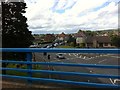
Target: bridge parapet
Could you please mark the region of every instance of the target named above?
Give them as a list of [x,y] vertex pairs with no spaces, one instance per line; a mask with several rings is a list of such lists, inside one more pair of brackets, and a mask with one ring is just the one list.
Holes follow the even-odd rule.
[[45,52],[54,53],[89,53],[96,53],[113,54],[119,54],[120,52],[119,52],[120,50],[118,49],[71,49],[55,48],[51,49],[37,48],[0,48],[0,52],[25,52],[26,54],[26,61],[22,61],[8,60],[0,60],[1,63],[8,63],[21,64],[25,64],[27,65],[27,69],[10,68],[5,67],[1,68],[0,69],[2,70],[6,70],[24,72],[28,73],[28,76],[20,76],[8,75],[0,74],[1,77],[11,78],[27,80],[30,82],[28,83],[32,83],[31,81],[49,82],[56,83],[68,84],[82,86],[92,87],[103,88],[118,88],[120,87],[119,85],[109,84],[96,83],[86,82],[81,82],[66,80],[62,80],[46,78],[40,78],[32,77],[32,74],[35,73],[53,74],[64,75],[68,76],[73,75],[75,75],[85,77],[103,78],[107,78],[120,79],[120,76],[118,75],[114,75],[98,74],[83,73],[79,72],[69,72],[46,70],[34,70],[32,67],[32,65],[44,65],[57,66],[61,66],[78,67],[82,67],[99,68],[104,69],[102,68],[109,69],[115,69],[119,70],[120,68],[120,66],[118,65],[107,65],[91,64],[81,64],[65,63],[61,63],[45,62],[33,62],[32,59],[32,53],[34,52],[41,53]]

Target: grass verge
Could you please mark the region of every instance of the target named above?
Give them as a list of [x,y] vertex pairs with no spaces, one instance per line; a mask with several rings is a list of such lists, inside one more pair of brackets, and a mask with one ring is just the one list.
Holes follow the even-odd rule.
[[[12,70],[6,70],[6,74],[9,75],[23,76],[29,76],[27,72],[18,71]],[[19,64],[9,64],[8,63],[7,68],[12,68],[23,69],[27,69],[27,65],[19,65],[19,68],[17,68],[17,65]],[[36,70],[40,70],[41,68],[41,66],[39,65],[33,65],[33,69]],[[32,76],[35,77],[41,77],[41,73],[33,73]]]
[[62,45],[63,46],[59,46],[56,48],[76,48],[72,46]]

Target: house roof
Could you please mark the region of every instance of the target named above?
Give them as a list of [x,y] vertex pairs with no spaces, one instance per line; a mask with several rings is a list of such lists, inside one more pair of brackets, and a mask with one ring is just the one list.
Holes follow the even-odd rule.
[[96,36],[95,38],[94,36],[94,40],[95,40],[99,43],[110,43],[111,41],[110,37],[108,36]]
[[58,37],[62,37],[65,38],[66,36],[66,35],[63,31],[62,33],[58,35]]
[[87,36],[86,39],[86,43],[93,43],[93,41],[94,37],[90,36]]
[[86,39],[86,43],[93,43],[94,39],[95,40],[99,43],[110,43],[111,41],[109,36],[97,36],[91,37],[93,36],[87,36]]
[[78,37],[85,37],[85,34],[82,32],[78,32],[80,33],[77,33],[73,36]]
[[44,40],[48,41],[51,40],[55,39],[55,38],[54,34],[46,34],[44,38]]

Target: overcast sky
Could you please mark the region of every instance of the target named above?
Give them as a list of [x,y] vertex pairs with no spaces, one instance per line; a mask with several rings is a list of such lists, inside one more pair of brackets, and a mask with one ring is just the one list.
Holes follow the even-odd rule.
[[80,29],[85,30],[98,30],[107,29],[118,28],[118,1],[120,0],[25,0],[25,1],[27,4],[26,14],[25,14],[28,19],[28,21],[29,29],[34,33],[59,33],[63,32],[68,33],[72,33],[76,32]]

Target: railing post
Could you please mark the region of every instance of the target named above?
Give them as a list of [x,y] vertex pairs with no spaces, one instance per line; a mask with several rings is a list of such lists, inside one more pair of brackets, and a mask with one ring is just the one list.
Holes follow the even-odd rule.
[[[26,58],[27,62],[32,62],[32,54],[33,53],[29,52],[26,54]],[[28,76],[31,77],[32,77],[32,72],[29,70],[32,70],[32,64],[27,64],[27,69],[31,72],[28,72]],[[31,84],[33,82],[30,80],[28,80],[28,83]]]

